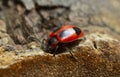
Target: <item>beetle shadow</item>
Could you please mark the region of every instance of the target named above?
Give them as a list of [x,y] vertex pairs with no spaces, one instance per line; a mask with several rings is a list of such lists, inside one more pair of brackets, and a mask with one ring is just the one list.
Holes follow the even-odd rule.
[[70,51],[71,53],[72,51],[72,49],[80,43],[81,43],[82,39],[81,39],[68,43],[59,43],[58,46],[57,50],[53,49],[55,50],[49,50],[51,51],[46,53],[49,53],[54,54],[55,51],[55,55],[59,54]]

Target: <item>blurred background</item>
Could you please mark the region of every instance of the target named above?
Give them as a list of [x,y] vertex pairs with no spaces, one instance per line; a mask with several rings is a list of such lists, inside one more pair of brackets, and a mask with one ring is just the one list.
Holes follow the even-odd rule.
[[110,34],[110,35],[119,40],[120,40],[120,8],[119,10],[120,5],[120,1],[118,0],[0,0],[0,31],[3,36],[5,36],[6,33],[7,35],[7,39],[9,42],[9,44],[13,44],[14,45],[18,44],[23,45],[30,43],[30,42],[35,40],[36,38],[40,40],[39,41],[48,35],[49,31],[52,30],[57,27],[60,26],[67,24],[72,24],[81,27],[85,31],[86,35],[93,32],[95,33],[97,32]]

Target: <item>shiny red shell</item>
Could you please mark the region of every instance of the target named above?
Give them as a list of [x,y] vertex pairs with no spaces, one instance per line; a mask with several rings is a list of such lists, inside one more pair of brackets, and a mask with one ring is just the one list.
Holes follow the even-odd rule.
[[[64,25],[59,28],[50,32],[50,33],[47,40],[47,45],[52,47],[49,49],[54,49],[58,44],[59,43],[67,43],[72,42],[78,39],[79,39],[79,38],[84,36],[84,32],[79,28],[75,26],[71,25]],[[50,43],[48,42],[53,41]]]

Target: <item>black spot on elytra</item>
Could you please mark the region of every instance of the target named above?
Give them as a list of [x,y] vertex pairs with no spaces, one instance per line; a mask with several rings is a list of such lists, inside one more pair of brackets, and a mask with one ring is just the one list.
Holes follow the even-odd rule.
[[74,29],[77,35],[79,35],[81,32],[82,31],[78,28],[76,27],[72,28]]

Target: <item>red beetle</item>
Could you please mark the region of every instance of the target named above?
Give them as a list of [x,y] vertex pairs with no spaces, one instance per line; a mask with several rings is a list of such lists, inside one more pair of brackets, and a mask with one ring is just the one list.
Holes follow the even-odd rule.
[[71,25],[65,25],[61,26],[61,27],[54,30],[50,32],[50,33],[46,41],[46,50],[51,50],[49,51],[54,50],[55,50],[54,53],[55,56],[56,51],[55,48],[56,50],[59,44],[59,43],[63,44],[61,43],[67,43],[72,42],[84,36],[84,32],[79,28],[75,26]]

